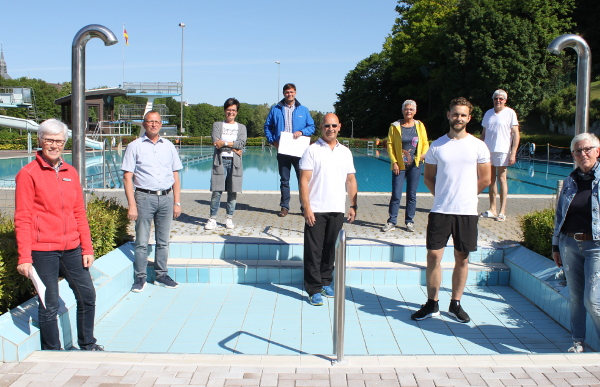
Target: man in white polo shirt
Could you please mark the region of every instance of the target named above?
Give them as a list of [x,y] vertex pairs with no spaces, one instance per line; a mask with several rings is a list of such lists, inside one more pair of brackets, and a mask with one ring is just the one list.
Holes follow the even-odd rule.
[[[517,116],[514,110],[506,106],[507,99],[507,95],[506,91],[499,89],[494,92],[493,97],[494,108],[487,111],[482,122],[483,129],[481,137],[491,152],[491,162],[492,166],[491,183],[489,187],[489,194],[490,208],[481,214],[482,217],[494,218],[498,221],[506,221],[506,207],[508,191],[507,176],[507,167],[511,165],[515,164],[517,150],[520,138],[518,121]],[[500,209],[497,211],[496,200],[498,192],[496,180],[500,182]]]
[[352,155],[349,149],[338,142],[337,137],[341,127],[338,117],[331,112],[324,116],[321,126],[322,134],[318,141],[308,147],[300,161],[300,194],[304,209],[305,224],[304,237],[304,285],[309,297],[309,303],[313,305],[323,305],[322,296],[333,297],[334,291],[330,285],[333,279],[335,252],[335,241],[343,225],[346,206],[346,192],[351,200],[347,220],[352,223],[356,217],[357,205],[357,186]]

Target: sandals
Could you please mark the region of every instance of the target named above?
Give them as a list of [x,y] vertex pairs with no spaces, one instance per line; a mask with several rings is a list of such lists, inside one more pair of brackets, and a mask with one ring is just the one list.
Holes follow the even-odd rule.
[[497,219],[496,217],[496,221],[502,222],[506,221],[506,216],[503,214],[498,214]]
[[486,211],[481,213],[480,216],[480,217],[487,218],[497,218],[497,216],[493,214],[490,210],[488,210]]

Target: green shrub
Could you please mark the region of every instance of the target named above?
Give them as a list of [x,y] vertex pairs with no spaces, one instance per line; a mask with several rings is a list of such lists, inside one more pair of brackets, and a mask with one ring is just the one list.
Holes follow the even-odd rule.
[[123,243],[127,237],[127,227],[129,223],[127,216],[128,210],[119,204],[116,198],[99,198],[94,196],[88,203],[87,208],[87,215],[90,228],[94,251],[96,258],[102,256],[113,250],[119,245]]
[[16,243],[15,230],[13,221],[11,217],[4,215],[0,215],[0,314],[1,314],[17,306],[33,296],[34,290],[32,283],[30,280],[18,273],[17,268],[18,257]]
[[524,246],[533,251],[550,259],[552,259],[552,236],[554,229],[555,209],[545,209],[545,210],[533,212],[525,215],[521,218],[521,226],[524,239]]

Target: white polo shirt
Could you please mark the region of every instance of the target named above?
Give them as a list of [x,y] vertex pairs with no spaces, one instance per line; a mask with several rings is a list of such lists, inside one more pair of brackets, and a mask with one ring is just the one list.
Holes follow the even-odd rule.
[[308,184],[310,207],[314,213],[336,212],[345,213],[346,207],[346,182],[348,174],[356,174],[351,151],[346,147],[337,142],[333,150],[330,147],[321,137],[318,141],[309,146],[303,155],[300,161],[300,170],[312,170],[312,176]]

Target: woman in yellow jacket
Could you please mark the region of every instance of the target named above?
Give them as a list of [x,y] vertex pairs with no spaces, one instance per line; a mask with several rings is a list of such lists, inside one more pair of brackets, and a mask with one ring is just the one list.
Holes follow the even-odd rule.
[[405,179],[407,184],[405,222],[407,230],[414,232],[414,219],[416,208],[416,193],[426,152],[430,148],[424,123],[414,119],[417,109],[416,101],[406,100],[401,107],[404,119],[393,122],[390,126],[387,141],[387,146],[391,164],[392,176],[392,194],[389,206],[389,217],[382,231],[387,232],[395,230],[401,198]]

